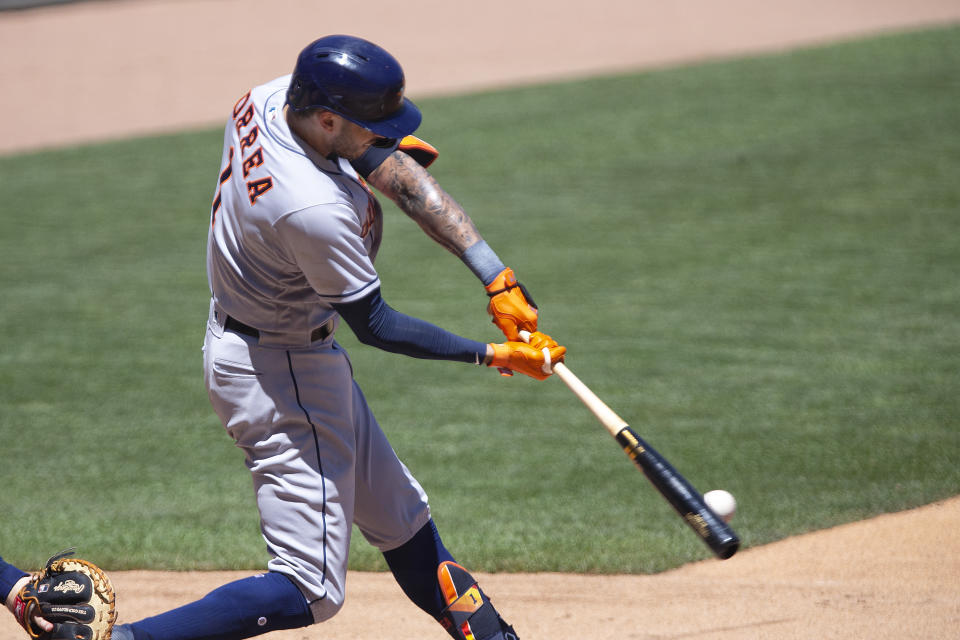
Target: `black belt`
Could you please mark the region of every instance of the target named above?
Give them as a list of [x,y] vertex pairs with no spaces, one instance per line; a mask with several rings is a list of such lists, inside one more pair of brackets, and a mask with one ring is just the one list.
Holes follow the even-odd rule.
[[[228,315],[224,324],[224,328],[242,334],[259,339],[260,335],[260,331],[233,318]],[[333,323],[329,321],[313,330],[311,334],[311,342],[323,340],[331,335]]]

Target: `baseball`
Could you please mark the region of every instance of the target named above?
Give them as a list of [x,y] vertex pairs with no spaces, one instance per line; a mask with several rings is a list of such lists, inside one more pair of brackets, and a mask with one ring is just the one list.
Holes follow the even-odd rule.
[[712,490],[704,494],[704,501],[710,509],[726,522],[729,522],[736,510],[736,501],[732,494],[724,490]]

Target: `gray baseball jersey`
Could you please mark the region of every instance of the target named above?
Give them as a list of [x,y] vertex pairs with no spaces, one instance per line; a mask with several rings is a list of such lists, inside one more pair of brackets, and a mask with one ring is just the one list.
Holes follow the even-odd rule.
[[[331,304],[359,299],[380,285],[373,263],[382,233],[381,212],[375,198],[346,160],[322,158],[289,131],[283,112],[288,76],[256,88],[237,102],[225,131],[222,168],[212,208],[207,267],[212,299],[204,347],[205,379],[211,402],[231,437],[244,452],[253,478],[263,535],[271,556],[270,569],[290,576],[304,592],[317,622],[330,618],[342,605],[352,524],[356,524],[368,541],[383,551],[401,546],[430,520],[426,494],[393,451],[353,379],[349,359],[329,330],[316,333],[319,327],[333,328],[338,317]],[[229,317],[254,332],[230,329]]]
[[214,203],[208,243],[208,275],[215,304],[225,313],[266,333],[307,334],[334,316],[330,302],[348,302],[363,296],[380,284],[373,263],[382,235],[382,214],[376,199],[346,160],[324,158],[296,137],[286,125],[283,109],[289,75],[254,89],[237,103],[226,129],[220,182]]

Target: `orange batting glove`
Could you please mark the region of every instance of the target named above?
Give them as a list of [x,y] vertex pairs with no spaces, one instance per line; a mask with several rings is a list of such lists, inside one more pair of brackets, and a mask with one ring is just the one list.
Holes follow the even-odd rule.
[[537,332],[531,334],[529,343],[511,341],[501,344],[490,344],[494,355],[486,365],[500,369],[502,373],[506,370],[519,372],[539,380],[544,380],[553,373],[552,365],[558,362],[562,362],[567,349],[557,344],[550,336]]
[[520,340],[519,331],[524,330],[533,333],[537,331],[538,310],[536,305],[523,285],[517,281],[511,268],[506,268],[485,288],[490,299],[487,310],[492,317],[492,322],[497,325],[509,341],[515,342]]

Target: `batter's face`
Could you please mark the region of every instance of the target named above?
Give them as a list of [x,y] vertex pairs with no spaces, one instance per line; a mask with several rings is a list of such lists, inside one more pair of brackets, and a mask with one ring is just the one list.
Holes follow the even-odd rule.
[[373,144],[383,138],[370,131],[332,112],[320,109],[298,117],[285,108],[287,122],[292,130],[318,152],[325,157],[339,156],[351,161],[358,158]]
[[333,153],[348,160],[359,158],[370,146],[380,139],[378,135],[354,123],[334,114],[330,114],[335,118],[335,123],[330,132],[330,145]]

